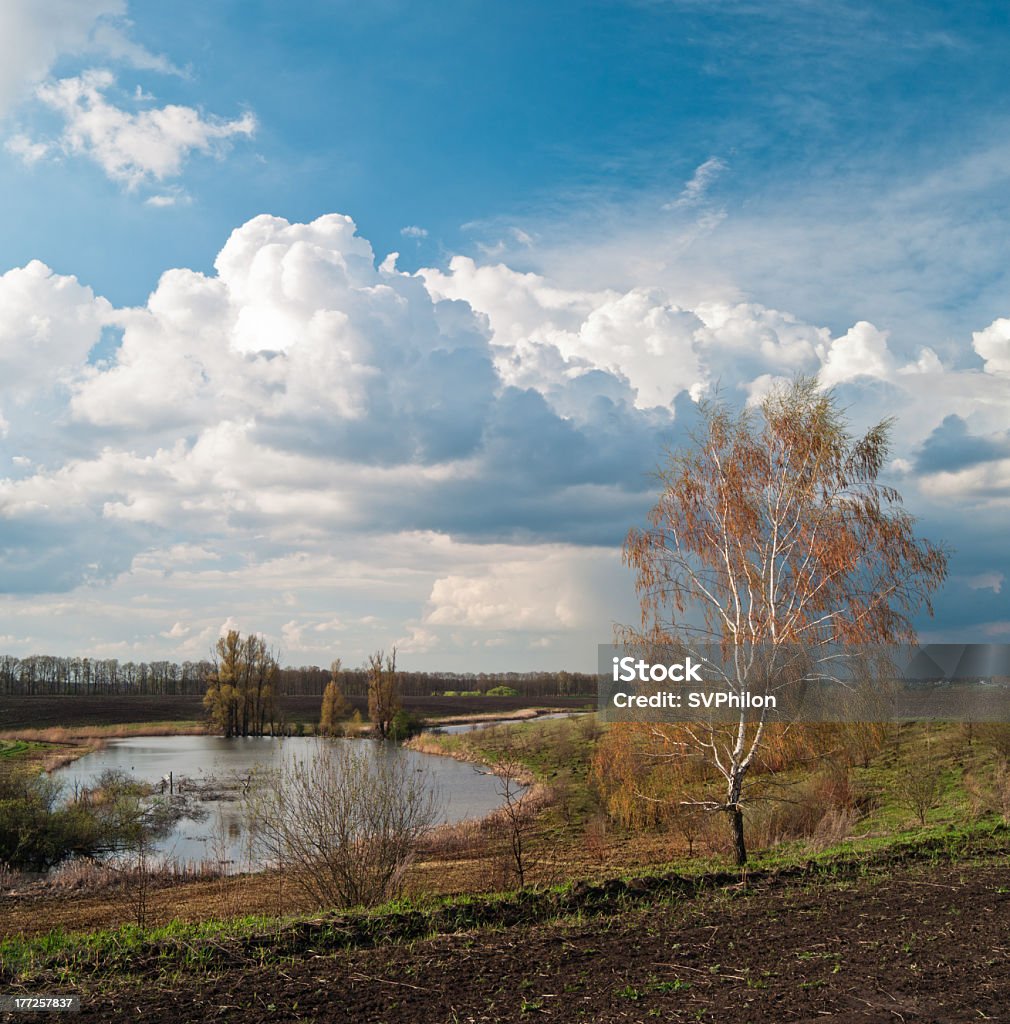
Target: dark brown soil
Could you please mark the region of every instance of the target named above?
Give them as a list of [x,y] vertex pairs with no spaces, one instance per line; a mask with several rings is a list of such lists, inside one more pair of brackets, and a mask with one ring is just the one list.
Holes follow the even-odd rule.
[[[201,696],[152,696],[130,695],[126,696],[46,696],[24,697],[0,696],[0,731],[33,728],[89,726],[199,720],[204,717]],[[407,710],[426,716],[438,717],[508,713],[531,706],[573,710],[586,706],[589,699],[584,697],[479,697],[406,697],[403,702]],[[282,696],[279,701],[281,711],[289,722],[314,722],[318,720],[321,696]],[[350,702],[363,713],[367,711],[367,699],[353,696]]]
[[0,730],[43,729],[54,727],[77,727],[157,722],[198,720],[204,717],[202,699],[197,696],[134,696],[0,696]]
[[247,1024],[294,1021],[401,1022],[591,1021],[595,1022],[708,1021],[723,1024],[776,1024],[780,1022],[924,1022],[1010,1021],[1010,876],[1004,856],[976,863],[894,866],[888,873],[847,879],[766,879],[748,887],[722,885],[692,898],[670,898],[608,915],[466,932],[334,953],[317,930],[305,929],[300,945],[285,937],[286,957],[263,965],[261,943],[230,949],[206,974],[164,969],[154,956],[138,964],[134,978],[87,979],[82,985],[83,1020],[201,1021],[240,1020]]

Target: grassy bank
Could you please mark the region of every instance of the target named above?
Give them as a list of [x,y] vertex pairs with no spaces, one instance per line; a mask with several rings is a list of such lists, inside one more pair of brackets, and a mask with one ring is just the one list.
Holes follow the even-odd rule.
[[47,772],[52,772],[102,747],[110,740],[141,736],[163,736],[203,734],[207,732],[206,724],[198,721],[174,721],[170,722],[146,722],[105,725],[9,729],[0,732],[0,763],[33,765]]
[[[747,816],[752,872],[791,870],[811,865],[905,857],[908,849],[954,859],[982,847],[994,852],[1009,840],[1004,825],[1010,808],[1000,736],[961,728],[913,723],[901,727],[868,764],[846,769],[844,787],[818,765],[776,777],[780,802],[754,804]],[[695,875],[734,871],[729,856],[727,823],[722,815],[709,815],[705,832],[690,838],[673,820],[648,827],[624,827],[607,816],[593,782],[592,761],[603,730],[590,718],[530,721],[458,734],[425,733],[410,744],[423,751],[491,765],[505,756],[518,760],[543,794],[524,836],[530,856],[529,883],[540,888],[577,880],[594,883],[628,873]],[[493,819],[445,827],[429,837],[405,878],[405,890],[414,900],[483,894],[509,887],[507,838]],[[153,885],[147,920],[164,925],[178,917],[194,924],[209,920],[225,921],[252,911],[269,916],[297,907],[297,897],[281,876],[262,875],[174,885],[162,892]],[[127,897],[79,890],[72,897],[50,892],[40,903],[7,901],[3,934],[36,933],[57,922],[68,930],[109,927],[134,916]],[[23,758],[30,740],[5,741],[0,757]],[[836,819],[828,814],[835,799],[848,810]],[[910,784],[921,777],[930,782],[922,792]],[[835,789],[822,788],[827,777]]]
[[[764,864],[835,848],[855,854],[913,838],[934,828],[962,829],[982,820],[1010,821],[1010,729],[1001,726],[971,727],[959,724],[906,723],[896,726],[881,747],[863,764],[849,765],[837,760],[814,761],[760,780],[764,798],[749,804],[746,819],[751,855]],[[647,865],[692,854],[714,864],[728,857],[729,831],[723,814],[658,817],[652,825],[624,826],[608,816],[594,781],[593,758],[604,731],[592,715],[578,718],[537,721],[458,734],[423,733],[408,744],[415,749],[491,766],[505,757],[519,761],[534,780],[552,790],[551,827],[565,848],[565,862],[574,871],[623,862]]]
[[404,901],[375,910],[272,920],[256,917],[190,927],[123,929],[84,937],[56,934],[31,944],[7,944],[1,950],[7,991],[77,993],[84,1020],[185,1022],[240,1018],[247,1024],[362,1022],[415,1024],[419,1021],[588,1021],[610,1023],[652,1020],[746,1024],[761,1021],[834,1019],[873,1022],[896,1019],[913,1022],[1003,1019],[1010,977],[1004,942],[1010,920],[1005,857],[981,849],[954,864],[926,849],[922,858],[829,872],[800,868],[741,879],[731,873],[683,878],[653,876],[470,899]]
[[46,740],[37,738],[32,730],[25,736],[18,732],[4,734],[5,738],[0,740],[0,766],[10,768],[28,766],[47,772],[52,772],[101,747],[105,741],[101,739],[88,740],[82,737],[65,737],[59,740]]
[[526,927],[551,922],[609,917],[643,907],[655,907],[687,901],[802,888],[806,885],[887,877],[910,868],[949,870],[950,865],[984,864],[1006,869],[1009,830],[1005,824],[989,822],[958,830],[946,828],[927,829],[915,837],[856,854],[841,847],[803,858],[778,857],[774,863],[752,865],[744,870],[681,862],[646,875],[637,872],[528,890],[445,897],[427,895],[400,899],[375,909],[279,916],[256,914],[186,923],[179,921],[153,927],[128,926],[77,933],[58,929],[35,937],[10,936],[0,941],[0,980],[13,985],[51,982],[77,986],[83,979],[145,975],[172,976],[175,972],[219,970],[251,958],[258,964],[282,963],[302,954],[323,955],[334,951],[416,941],[473,929]]
[[505,760],[514,761],[522,766],[527,780],[550,788],[556,801],[565,803],[564,814],[568,825],[579,825],[598,805],[591,785],[590,772],[594,746],[601,732],[593,713],[570,718],[523,721],[454,734],[426,731],[404,744],[409,748],[424,753],[450,757],[483,766],[493,766]]

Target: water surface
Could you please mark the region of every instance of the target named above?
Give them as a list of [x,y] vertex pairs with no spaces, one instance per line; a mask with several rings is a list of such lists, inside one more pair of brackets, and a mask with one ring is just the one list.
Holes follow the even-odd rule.
[[426,771],[439,792],[444,810],[443,821],[453,822],[485,816],[502,803],[496,778],[476,772],[472,765],[436,755],[424,754],[369,740],[323,740],[313,737],[224,738],[217,736],[138,737],[110,741],[105,748],[78,759],[55,773],[71,794],[75,788],[93,787],[104,770],[117,768],[160,789],[171,773],[173,784],[194,787],[206,793],[217,788],[226,798],[197,801],[208,812],[203,820],[182,819],[170,835],[155,846],[161,859],[182,864],[205,863],[229,871],[254,870],[263,866],[251,858],[245,833],[241,798],[242,788],[252,772],[262,769],[279,769],[294,760],[309,761],[325,742],[348,744],[372,757],[403,758],[413,770]]

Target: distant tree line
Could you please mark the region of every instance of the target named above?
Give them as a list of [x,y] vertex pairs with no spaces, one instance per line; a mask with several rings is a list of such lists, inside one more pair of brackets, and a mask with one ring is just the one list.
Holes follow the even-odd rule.
[[[487,673],[434,671],[428,672],[397,669],[400,695],[406,697],[422,697],[442,694],[446,692],[483,694],[500,687],[512,687],[520,697],[584,696],[595,699],[598,679],[595,674],[563,671],[503,672]],[[322,695],[331,677],[329,670],[312,666],[281,669],[281,689],[283,693],[293,695]],[[358,668],[342,668],[340,675],[341,690],[347,697],[367,697],[369,693],[369,666]]]
[[[36,655],[21,658],[0,654],[0,696],[83,695],[204,695],[216,670],[213,660],[175,662],[164,661],[142,662]],[[439,672],[415,672],[398,670],[402,697],[436,696],[447,691],[484,693],[500,686],[510,687],[524,698],[564,696],[596,697],[596,678],[593,674],[558,671],[475,673]],[[322,696],[331,678],[331,670],[317,666],[279,667],[273,690],[278,695]],[[344,668],[341,673],[341,688],[347,697],[368,697],[369,668]]]
[[201,695],[205,690],[207,677],[213,670],[212,661],[187,661],[180,664],[167,661],[142,662],[36,655],[21,658],[0,654],[0,694],[15,696],[56,695],[115,695],[134,694],[157,695]]

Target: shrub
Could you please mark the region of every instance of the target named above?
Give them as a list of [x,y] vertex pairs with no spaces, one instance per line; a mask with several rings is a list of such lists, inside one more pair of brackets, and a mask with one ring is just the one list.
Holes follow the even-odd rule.
[[87,853],[93,849],[99,838],[99,831],[93,818],[76,806],[59,807],[60,785],[51,778],[21,770],[0,773],[0,861],[15,869],[37,871],[45,870],[74,853]]
[[121,772],[104,772],[94,789],[80,792],[72,802],[62,802],[62,785],[44,774],[21,770],[0,772],[0,862],[16,869],[38,871],[46,870],[72,856],[91,856],[99,853],[128,850],[167,833],[178,818],[194,812],[187,802],[177,799],[173,801],[146,801],[148,789]]
[[895,783],[895,793],[900,803],[913,811],[920,824],[925,825],[928,812],[938,806],[943,792],[943,778],[941,769],[928,758],[920,762],[914,762],[904,766],[897,775]]
[[282,868],[308,898],[318,905],[345,906],[378,904],[395,895],[420,840],[432,829],[440,816],[440,803],[427,770],[416,771],[409,760],[379,747],[374,757],[356,749],[357,743],[322,743],[312,760],[293,760],[280,771],[259,779],[246,803],[250,831],[256,851]]
[[387,733],[387,738],[395,742],[402,742],[422,732],[426,727],[427,723],[421,716],[408,712],[401,708],[393,717]]

